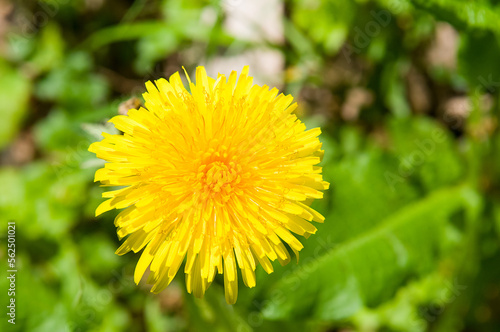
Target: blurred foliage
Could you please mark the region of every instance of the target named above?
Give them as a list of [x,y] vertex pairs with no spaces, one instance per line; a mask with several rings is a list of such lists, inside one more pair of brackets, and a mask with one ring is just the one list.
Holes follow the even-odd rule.
[[[500,185],[500,133],[498,128],[500,73],[500,2],[492,0],[351,0],[347,1],[291,0],[283,2],[284,41],[248,41],[228,32],[224,22],[240,1],[128,0],[27,1],[0,2],[0,30],[0,99],[0,163],[0,214],[2,239],[6,239],[7,221],[17,222],[17,318],[15,327],[1,319],[0,331],[437,331],[498,331],[500,327]],[[233,307],[225,304],[222,281],[218,278],[201,301],[185,293],[181,274],[161,295],[150,294],[146,285],[135,286],[132,277],[137,255],[115,256],[118,244],[111,212],[96,219],[93,212],[101,200],[102,189],[93,183],[93,172],[103,164],[86,150],[102,133],[114,130],[104,121],[117,113],[120,103],[143,92],[145,81],[178,72],[183,64],[189,71],[199,64],[263,47],[278,51],[285,60],[283,90],[294,94],[300,104],[298,112],[309,127],[321,126],[325,157],[322,163],[325,179],[333,184],[323,200],[312,203],[327,219],[307,241],[298,264],[274,265],[275,273],[268,275],[258,267],[256,288],[241,287],[238,302]],[[7,278],[1,277],[2,303],[6,303]],[[6,261],[6,245],[1,245],[0,257]]]

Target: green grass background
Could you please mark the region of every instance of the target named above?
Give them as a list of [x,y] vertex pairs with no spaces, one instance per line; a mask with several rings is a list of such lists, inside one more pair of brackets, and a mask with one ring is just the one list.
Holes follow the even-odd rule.
[[[227,13],[218,1],[25,0],[12,3],[0,2],[0,17],[0,163],[1,276],[0,281],[0,331],[440,331],[500,331],[500,132],[498,128],[500,75],[500,0],[407,0],[284,1],[284,42],[250,42],[233,37],[223,28]],[[233,307],[225,304],[222,279],[217,279],[201,301],[186,293],[182,273],[161,295],[150,294],[146,285],[134,286],[132,275],[138,255],[114,256],[118,243],[113,222],[115,212],[93,217],[103,189],[93,182],[93,174],[100,164],[86,148],[104,131],[111,130],[104,121],[116,114],[120,103],[143,92],[144,82],[181,70],[182,64],[191,73],[198,64],[222,56],[237,55],[264,46],[281,53],[285,61],[280,89],[295,96],[301,106],[297,111],[308,127],[321,126],[325,155],[322,165],[325,179],[332,184],[324,199],[313,204],[327,219],[307,241],[299,262],[282,267],[277,263],[271,276],[257,268],[257,287],[248,290],[241,282],[239,300]],[[7,221],[16,221],[16,268],[16,326],[7,323]],[[208,11],[213,19],[209,28],[203,23]]]

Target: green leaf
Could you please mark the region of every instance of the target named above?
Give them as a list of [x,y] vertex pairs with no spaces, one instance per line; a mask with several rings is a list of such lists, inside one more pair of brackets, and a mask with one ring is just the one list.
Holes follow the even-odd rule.
[[458,59],[458,68],[460,73],[466,77],[472,86],[470,87],[473,93],[478,93],[477,87],[481,87],[491,92],[495,91],[499,88],[498,77],[500,70],[500,64],[498,60],[498,54],[500,54],[500,46],[495,34],[489,31],[474,31],[461,37],[462,41],[460,47]]
[[84,42],[84,46],[94,50],[106,45],[116,42],[138,39],[151,34],[156,34],[168,28],[164,22],[158,21],[144,21],[142,22],[121,24],[99,30],[92,35]]
[[169,317],[163,313],[159,299],[150,296],[146,298],[144,310],[145,320],[149,331],[154,332],[168,331],[172,330],[170,327],[171,323],[170,322],[170,317]]
[[237,307],[227,304],[224,297],[224,292],[221,286],[213,284],[210,290],[206,292],[203,299],[199,299],[195,298],[189,294],[185,297],[186,303],[186,307],[188,314],[198,318],[197,320],[190,320],[190,330],[195,331],[202,331],[207,330],[208,325],[210,331],[251,331],[249,324],[237,311]]
[[330,54],[337,52],[341,48],[349,33],[353,21],[357,13],[357,8],[354,3],[347,1],[338,2],[332,1],[292,1],[292,20],[297,26],[297,28],[307,32],[311,39],[319,44]]
[[472,28],[491,31],[500,34],[500,26],[498,23],[500,20],[500,15],[498,11],[491,8],[487,4],[483,2],[460,0],[412,0],[411,2],[418,8],[424,9],[432,14],[437,18],[451,23],[459,29]]
[[0,122],[0,149],[6,146],[9,141],[15,136],[19,129],[28,107],[31,90],[31,81],[22,75],[21,71],[14,69],[0,58],[0,100],[2,101],[0,107],[0,116],[2,120]]
[[426,331],[431,322],[429,319],[435,319],[436,309],[432,304],[436,304],[439,309],[455,300],[463,291],[467,286],[462,285],[460,280],[455,279],[453,280],[447,279],[441,272],[437,272],[411,282],[404,287],[400,288],[394,298],[381,305],[376,308],[365,308],[359,311],[353,318],[354,323],[357,329],[363,331],[376,331],[385,330],[405,332],[421,332]]
[[468,189],[461,186],[436,191],[423,199],[398,211],[379,225],[331,250],[288,275],[274,285],[272,292],[279,295],[267,301],[263,311],[264,316],[270,319],[301,318],[310,317],[323,320],[339,320],[350,316],[365,305],[374,306],[393,296],[394,292],[410,278],[420,276],[430,271],[435,263],[441,234],[450,214],[463,206]]
[[[69,54],[65,59],[62,66],[58,67],[51,71],[36,84],[35,95],[42,100],[49,101],[55,101],[62,105],[66,105],[70,114],[77,116],[86,112],[90,113],[106,99],[108,92],[108,83],[102,75],[91,72],[93,65],[91,57],[88,53],[79,51]],[[74,112],[77,108],[80,112]]]
[[398,156],[399,162],[398,167],[391,170],[395,176],[406,181],[413,179],[418,179],[426,190],[430,190],[448,185],[452,185],[458,181],[463,173],[463,162],[459,157],[450,133],[435,121],[425,117],[414,117],[410,119],[392,119],[389,124],[390,134],[395,156]]
[[148,35],[140,39],[137,46],[138,50],[138,56],[134,64],[137,72],[142,74],[146,74],[153,71],[153,67],[156,62],[165,58],[170,54],[175,51],[179,43],[177,36],[171,29],[163,29],[156,33]]
[[[7,195],[0,195],[0,215],[6,220],[17,220],[24,215],[23,211],[20,207],[20,204],[25,203],[26,192],[22,173],[18,170],[11,168],[2,168],[0,171],[0,182],[4,191],[10,193]],[[7,229],[6,225],[4,222],[1,226],[1,230],[5,233]]]
[[[377,225],[396,210],[413,201],[418,197],[415,189],[411,187],[409,183],[399,183],[394,189],[386,178],[386,173],[393,165],[392,160],[376,148],[367,151],[358,132],[344,128],[339,135],[345,155],[343,159],[330,165],[325,165],[324,170],[325,179],[333,185],[325,194],[324,202],[318,201],[314,204],[325,204],[327,199],[331,204],[318,211],[326,216],[325,224],[317,224],[317,236],[311,237],[309,241],[318,241],[324,234],[327,238],[324,242],[340,243],[360,234]],[[307,242],[301,254],[309,254],[316,249]],[[366,204],[360,209],[360,201]]]
[[29,63],[37,72],[39,74],[49,71],[60,65],[63,59],[65,44],[59,26],[51,21],[42,31],[40,37],[37,41],[36,51]]
[[386,66],[383,72],[381,85],[384,96],[384,102],[387,108],[389,108],[394,116],[400,118],[407,118],[411,114],[411,110],[405,95],[406,94],[404,81],[403,79],[403,75],[408,65],[405,61],[398,61]]

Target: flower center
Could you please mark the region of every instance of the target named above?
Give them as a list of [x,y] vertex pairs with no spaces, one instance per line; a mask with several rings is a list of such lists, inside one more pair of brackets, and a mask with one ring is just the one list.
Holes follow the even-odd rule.
[[202,191],[205,196],[216,197],[220,198],[223,202],[227,202],[229,200],[230,196],[241,181],[241,166],[237,165],[233,162],[226,163],[222,161],[214,161],[204,165],[200,166],[198,170],[198,177],[200,180],[202,187]]

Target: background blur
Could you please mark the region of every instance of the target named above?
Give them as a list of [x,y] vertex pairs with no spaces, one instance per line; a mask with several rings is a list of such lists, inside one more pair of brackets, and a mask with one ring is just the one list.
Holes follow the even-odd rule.
[[[385,0],[305,1],[251,0],[198,1],[38,0],[0,1],[0,161],[1,277],[0,331],[479,331],[500,331],[500,132],[498,127],[500,75],[500,0]],[[192,74],[197,65],[205,65],[211,75],[242,69],[247,63],[257,83],[273,85],[294,96],[300,105],[297,112],[310,128],[321,125],[325,152],[324,177],[333,184],[323,200],[313,204],[327,219],[307,241],[298,264],[278,265],[270,276],[258,267],[256,288],[248,289],[241,284],[237,305],[226,305],[221,279],[217,279],[201,301],[186,293],[182,274],[160,295],[152,295],[146,285],[134,286],[132,274],[139,255],[115,256],[114,251],[119,245],[113,222],[116,211],[94,218],[103,189],[93,182],[93,172],[103,164],[87,151],[89,143],[101,139],[101,131],[112,131],[105,121],[127,107],[121,104],[133,97],[141,98],[145,81],[168,76],[184,67]],[[15,221],[17,246],[16,325],[7,324],[7,221]]]

